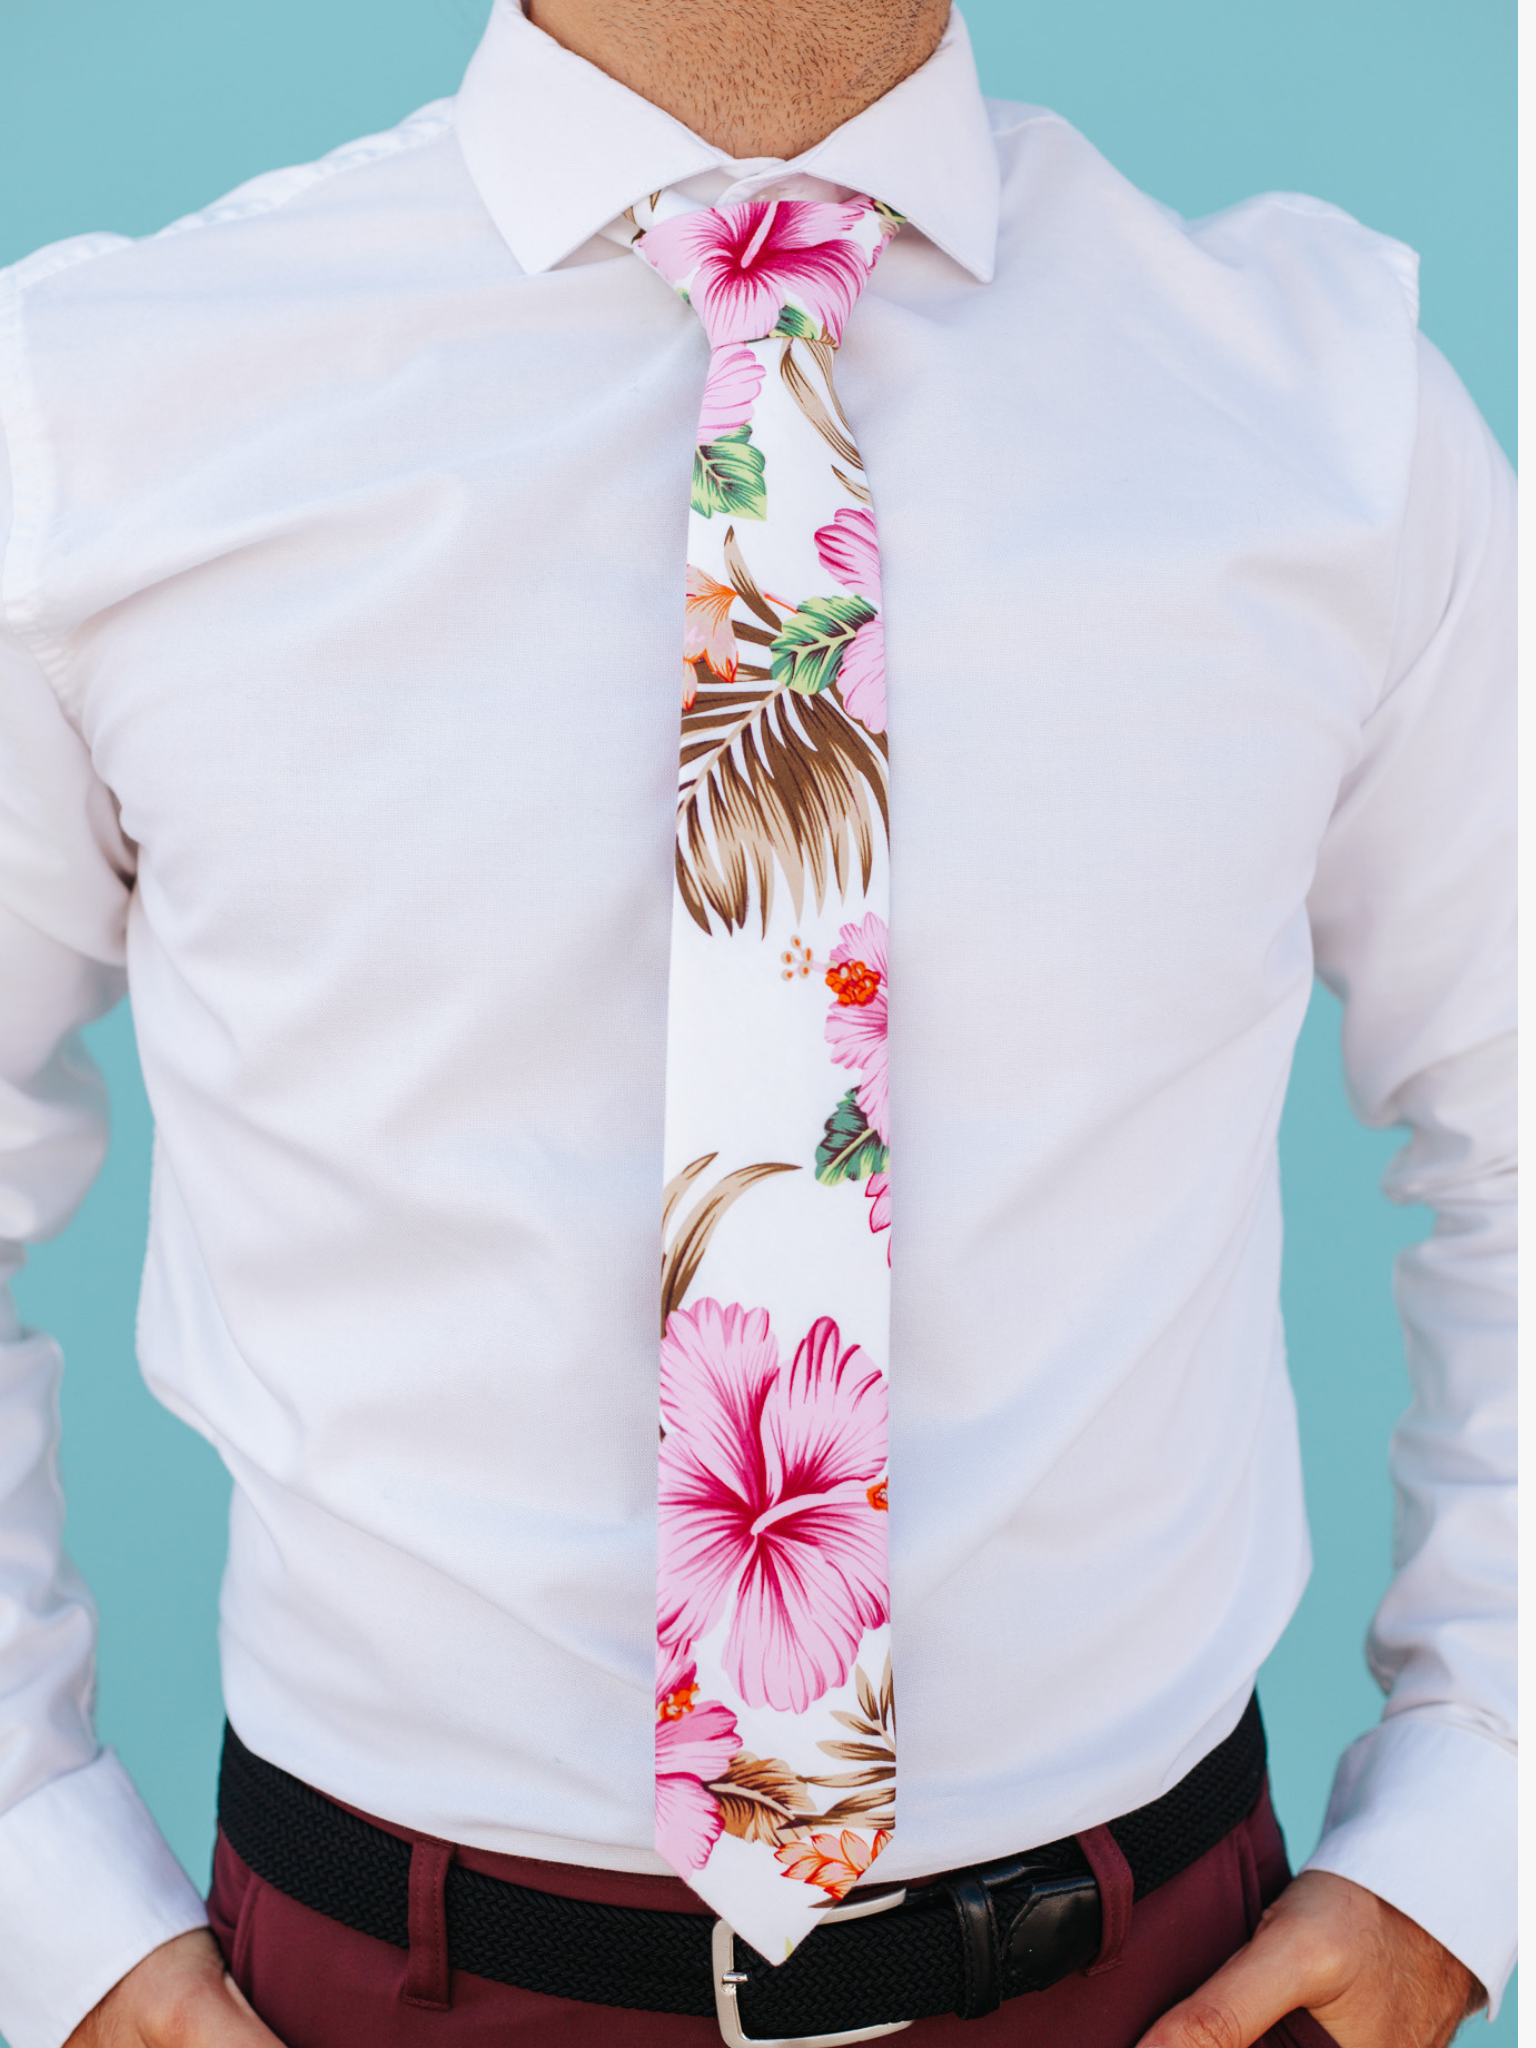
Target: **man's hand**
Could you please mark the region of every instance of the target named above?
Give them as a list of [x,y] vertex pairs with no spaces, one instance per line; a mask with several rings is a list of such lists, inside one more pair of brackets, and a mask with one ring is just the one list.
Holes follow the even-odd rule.
[[1251,2048],[1279,2019],[1296,2010],[1308,2010],[1343,2048],[1446,2048],[1461,2021],[1484,2002],[1484,1989],[1467,1969],[1416,1923],[1366,1889],[1331,1873],[1311,1870],[1298,1876],[1265,1913],[1252,1939],[1195,1994],[1165,2015],[1142,2039],[1137,2048]]
[[155,1950],[121,1980],[71,2034],[64,2048],[283,2048],[275,2035],[258,2019],[226,1971],[218,1946],[205,1929],[179,1936]]

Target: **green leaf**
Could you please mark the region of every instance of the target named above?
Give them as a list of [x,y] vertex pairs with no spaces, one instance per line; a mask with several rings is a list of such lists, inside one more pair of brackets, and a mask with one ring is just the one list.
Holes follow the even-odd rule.
[[807,339],[817,339],[821,330],[802,310],[787,303],[782,309],[777,323],[773,331],[775,335]]
[[763,453],[751,443],[751,426],[741,426],[696,449],[692,486],[692,508],[706,518],[725,511],[743,519],[762,520],[766,518],[765,463]]
[[825,1186],[836,1186],[845,1181],[861,1181],[873,1174],[888,1170],[889,1153],[869,1124],[857,1100],[856,1092],[850,1090],[842,1099],[826,1122],[824,1135],[816,1150],[816,1178]]
[[808,696],[818,694],[834,682],[849,644],[860,627],[877,616],[874,607],[860,595],[840,595],[806,599],[786,621],[770,652],[772,679]]

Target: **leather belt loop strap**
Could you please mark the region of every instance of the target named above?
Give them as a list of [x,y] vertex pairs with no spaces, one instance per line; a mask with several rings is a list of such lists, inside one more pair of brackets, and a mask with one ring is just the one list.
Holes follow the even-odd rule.
[[1101,1904],[1101,1939],[1098,1955],[1085,1974],[1093,1976],[1117,1967],[1129,1928],[1134,1898],[1134,1877],[1129,1863],[1107,1824],[1080,1833],[1076,1838],[1098,1885]]
[[962,2019],[978,2018],[997,2010],[1002,2001],[996,1919],[990,1889],[977,1875],[963,1872],[945,1880],[945,1888],[952,1898],[960,1929],[964,2002],[956,2009]]
[[455,1852],[452,1843],[420,1837],[412,1842],[408,1880],[408,1959],[400,2002],[431,2011],[451,2010],[452,1998],[446,1911],[446,1879]]

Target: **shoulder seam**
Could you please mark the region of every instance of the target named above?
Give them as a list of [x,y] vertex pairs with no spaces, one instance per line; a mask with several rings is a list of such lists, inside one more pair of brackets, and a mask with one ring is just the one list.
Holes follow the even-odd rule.
[[112,231],[98,230],[66,238],[44,246],[0,270],[0,282],[19,296],[21,292],[79,264],[109,253],[120,247],[131,245],[133,238]]
[[1373,245],[1395,274],[1407,300],[1414,325],[1420,317],[1419,255],[1409,244],[1367,224],[1344,208],[1305,194],[1281,191],[1260,195],[1281,210],[1310,219],[1330,219],[1352,230]]
[[452,99],[448,97],[421,107],[393,128],[356,138],[312,160],[259,173],[202,208],[185,214],[140,237],[107,230],[93,231],[51,243],[0,270],[0,280],[11,282],[20,294],[79,264],[205,227],[275,212],[305,191],[352,170],[430,143],[452,126]]
[[426,104],[392,128],[356,138],[308,162],[259,173],[201,209],[175,219],[145,239],[151,241],[276,211],[304,192],[345,173],[432,142],[452,124],[452,100],[447,98]]

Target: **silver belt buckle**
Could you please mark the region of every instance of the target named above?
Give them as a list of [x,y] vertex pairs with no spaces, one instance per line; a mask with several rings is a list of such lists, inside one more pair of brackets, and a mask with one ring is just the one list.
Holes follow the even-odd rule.
[[[738,1986],[749,1980],[735,1968],[734,1931],[724,1920],[716,1920],[712,1935],[712,1957],[717,2018],[720,2034],[728,2048],[844,2048],[844,2044],[862,2043],[906,2029],[913,2021],[888,2022],[850,2030],[781,2039],[747,2036],[742,2028],[737,2003]],[[900,1906],[907,1896],[904,1888],[887,1894],[830,1908],[821,1918],[826,1921],[846,1921],[879,1913]]]

